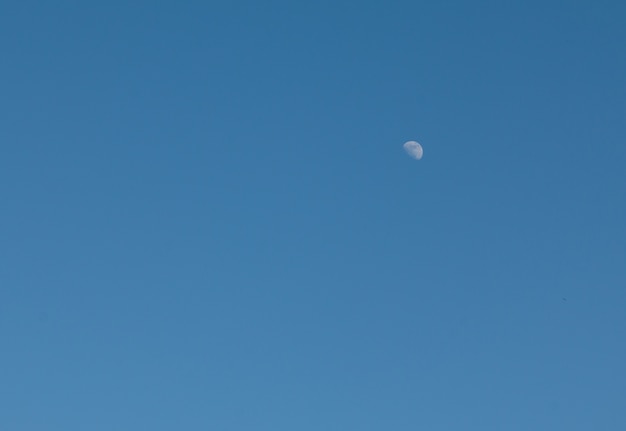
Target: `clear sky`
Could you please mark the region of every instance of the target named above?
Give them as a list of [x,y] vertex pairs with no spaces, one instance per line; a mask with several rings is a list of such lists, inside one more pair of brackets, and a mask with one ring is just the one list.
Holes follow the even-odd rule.
[[[13,431],[208,430],[230,431],[461,430],[626,430],[626,7],[623,1],[426,2],[290,1],[2,1],[0,13],[0,429]],[[406,140],[418,140],[425,150],[422,160],[411,159],[401,148]]]

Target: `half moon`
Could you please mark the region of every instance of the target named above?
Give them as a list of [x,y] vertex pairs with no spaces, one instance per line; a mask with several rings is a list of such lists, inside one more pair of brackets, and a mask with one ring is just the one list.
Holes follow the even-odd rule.
[[422,147],[418,142],[414,141],[408,141],[404,143],[403,147],[405,151],[406,151],[408,155],[417,160],[421,159],[423,155],[423,151]]

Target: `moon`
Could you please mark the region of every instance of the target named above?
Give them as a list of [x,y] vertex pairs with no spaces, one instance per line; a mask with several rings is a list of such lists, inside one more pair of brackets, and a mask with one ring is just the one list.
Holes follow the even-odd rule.
[[403,147],[405,151],[406,151],[408,155],[417,160],[421,159],[423,155],[423,151],[422,147],[418,142],[414,141],[408,141],[404,143]]

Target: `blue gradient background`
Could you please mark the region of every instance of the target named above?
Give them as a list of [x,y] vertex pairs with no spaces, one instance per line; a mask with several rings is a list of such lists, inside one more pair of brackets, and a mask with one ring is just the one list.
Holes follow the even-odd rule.
[[[626,62],[626,6],[621,1],[441,2],[262,2],[192,1],[170,2],[4,1],[0,8],[0,429],[13,431],[154,430],[524,430],[626,430]],[[422,142],[425,157],[418,162],[404,155],[402,144],[411,138]]]

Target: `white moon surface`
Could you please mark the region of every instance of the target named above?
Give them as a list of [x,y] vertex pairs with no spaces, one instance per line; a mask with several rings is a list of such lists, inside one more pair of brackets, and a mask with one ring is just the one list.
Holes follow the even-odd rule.
[[422,147],[418,142],[414,141],[408,141],[404,143],[403,147],[405,151],[406,151],[408,155],[417,160],[421,159],[423,155],[423,151]]

